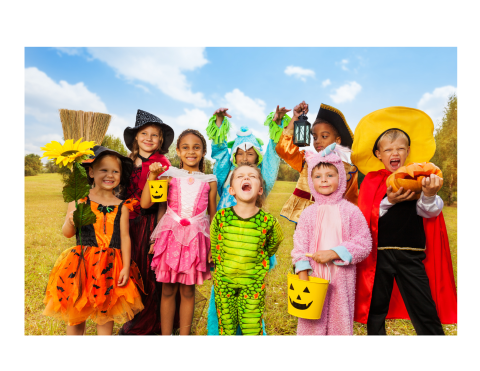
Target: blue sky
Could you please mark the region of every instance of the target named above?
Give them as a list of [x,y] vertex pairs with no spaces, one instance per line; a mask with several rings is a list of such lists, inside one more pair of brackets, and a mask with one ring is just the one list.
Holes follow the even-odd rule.
[[263,125],[266,115],[278,105],[290,108],[303,100],[310,104],[309,117],[312,123],[322,102],[342,110],[353,132],[361,118],[372,111],[390,106],[404,106],[422,109],[430,115],[436,124],[440,119],[447,99],[457,89],[457,48],[349,48],[25,48],[25,153],[42,153],[39,147],[52,140],[61,140],[62,131],[57,109],[62,108],[109,113],[113,118],[108,132],[122,138],[125,127],[134,125],[137,109],[143,109],[156,115],[174,128],[176,134],[189,127],[205,132],[208,120],[217,107],[228,107],[234,127],[230,135],[231,140],[240,126],[248,126],[267,143],[268,129]]

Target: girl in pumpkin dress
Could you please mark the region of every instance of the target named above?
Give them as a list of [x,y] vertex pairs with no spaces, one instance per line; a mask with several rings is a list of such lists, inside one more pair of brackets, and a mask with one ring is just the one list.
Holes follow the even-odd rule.
[[88,196],[79,202],[89,204],[96,217],[95,223],[81,227],[81,236],[77,233],[73,223],[74,201],[69,204],[62,232],[68,238],[77,236],[77,245],[64,251],[57,260],[50,274],[44,301],[46,308],[42,314],[62,319],[67,323],[67,335],[84,335],[85,321],[91,319],[97,323],[97,334],[111,336],[114,322],[121,323],[126,322],[143,309],[140,294],[136,286],[143,290],[143,283],[136,264],[130,260],[129,213],[136,201],[131,199],[123,200],[113,193],[118,191],[121,198],[125,192],[133,165],[132,160],[102,146],[95,146],[93,150],[96,158],[83,164],[86,168],[90,183],[94,185]]
[[[216,195],[217,189],[216,176],[209,174],[204,174],[205,169],[204,158],[206,151],[206,142],[202,134],[195,130],[188,129],[181,133],[177,141],[177,153],[181,159],[180,168],[170,167],[166,172],[162,174],[165,169],[159,163],[155,163],[150,166],[149,180],[156,180],[159,174],[169,182],[167,200],[167,209],[151,236],[151,240],[155,240],[153,257],[151,267],[155,273],[157,281],[162,283],[161,314],[162,335],[172,335],[175,310],[177,306],[175,298],[176,293],[180,291],[180,335],[190,335],[195,303],[195,284],[200,285],[207,279],[211,279],[210,268],[210,241],[209,237],[210,223],[216,211]],[[147,182],[142,194],[141,207],[145,209],[153,205],[150,196],[150,188]]]

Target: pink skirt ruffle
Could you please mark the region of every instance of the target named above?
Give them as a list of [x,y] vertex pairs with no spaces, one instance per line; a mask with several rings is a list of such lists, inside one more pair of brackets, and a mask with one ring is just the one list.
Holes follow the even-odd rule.
[[157,282],[180,283],[188,285],[196,284],[200,285],[206,280],[211,278],[210,269],[210,265],[207,260],[210,249],[210,239],[205,237],[203,233],[198,233],[190,242],[188,246],[183,245],[176,240],[174,233],[171,231],[165,231],[155,240],[154,249],[154,256],[152,260],[151,267],[155,272]]

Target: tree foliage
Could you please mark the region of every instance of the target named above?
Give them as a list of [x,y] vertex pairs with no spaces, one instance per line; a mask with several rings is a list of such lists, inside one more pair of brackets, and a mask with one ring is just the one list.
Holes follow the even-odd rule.
[[60,166],[56,165],[53,161],[47,161],[44,165],[44,172],[47,173],[58,173],[60,168],[58,167]]
[[454,93],[449,99],[447,105],[444,110],[444,114],[440,125],[435,132],[436,150],[435,154],[431,161],[442,169],[444,183],[442,188],[438,194],[446,201],[447,205],[451,205],[456,200],[457,188],[457,97]]
[[101,144],[101,146],[108,148],[117,152],[124,156],[128,156],[128,151],[121,139],[110,134],[109,134],[104,137],[104,138]]
[[294,182],[298,181],[300,174],[299,172],[292,168],[282,159],[280,159],[280,164],[278,173],[277,180]]
[[42,162],[40,160],[40,156],[35,154],[29,154],[25,156],[25,176],[32,176],[36,175],[41,172],[42,172],[43,166]]

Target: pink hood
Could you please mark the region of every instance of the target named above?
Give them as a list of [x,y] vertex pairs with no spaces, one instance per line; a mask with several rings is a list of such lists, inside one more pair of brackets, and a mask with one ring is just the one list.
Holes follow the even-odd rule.
[[[338,154],[340,151],[345,152],[349,150],[337,144],[333,143],[324,150],[317,153],[310,151],[306,151],[305,156],[308,166],[308,182],[311,193],[315,199],[315,203],[321,205],[336,204],[341,201],[346,190],[346,174],[342,160]],[[314,188],[313,181],[311,175],[312,169],[321,162],[333,164],[337,169],[339,176],[339,186],[337,190],[331,194],[327,196],[318,193]]]

